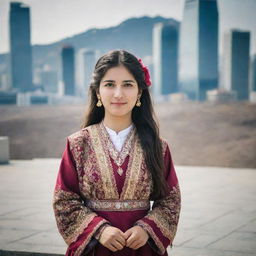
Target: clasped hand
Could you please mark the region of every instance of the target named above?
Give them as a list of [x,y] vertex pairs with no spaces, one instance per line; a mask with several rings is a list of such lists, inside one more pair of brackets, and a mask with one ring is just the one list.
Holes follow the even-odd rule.
[[135,250],[146,244],[147,240],[148,240],[149,236],[145,230],[141,227],[139,226],[135,226],[129,229],[124,233],[120,229],[110,226],[104,229],[99,239],[99,242],[104,246],[110,250],[114,252],[118,250],[122,250],[124,247],[128,247]]

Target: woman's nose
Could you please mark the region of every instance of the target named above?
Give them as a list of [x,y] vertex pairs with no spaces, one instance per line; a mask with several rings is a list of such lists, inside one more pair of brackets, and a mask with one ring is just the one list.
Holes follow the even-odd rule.
[[117,97],[121,97],[123,93],[122,92],[122,88],[117,86],[116,87],[114,92],[114,96]]

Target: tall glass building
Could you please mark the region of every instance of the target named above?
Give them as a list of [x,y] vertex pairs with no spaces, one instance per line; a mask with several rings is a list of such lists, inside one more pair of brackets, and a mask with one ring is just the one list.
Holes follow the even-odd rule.
[[100,54],[99,50],[97,50],[86,48],[81,48],[83,49],[79,49],[76,55],[76,83],[78,88],[77,89],[78,94],[84,97],[87,97],[88,89],[89,91],[89,86],[91,79],[92,74],[97,60],[100,56]]
[[61,57],[62,55],[62,76],[64,87],[64,95],[69,95],[74,96],[75,94],[75,65],[74,48],[71,46],[67,45],[62,48]]
[[153,29],[153,56],[154,88],[153,90],[154,96],[167,95],[171,93],[177,92],[178,88],[177,79],[177,75],[178,69],[177,71],[178,55],[178,27],[174,26],[175,25],[169,24],[157,23]]
[[224,87],[228,90],[237,91],[237,100],[245,100],[249,99],[249,72],[250,54],[250,32],[247,31],[231,30],[224,35],[224,48],[223,46],[224,54]]
[[185,3],[182,24],[181,22],[179,53],[179,85],[180,91],[186,93],[190,99],[197,100],[205,100],[207,91],[218,87],[218,9],[216,0],[186,0]]
[[30,8],[19,2],[11,2],[10,5],[9,21],[10,53],[10,66],[11,80],[12,88],[16,89],[19,92],[25,92],[33,90],[32,77],[32,52],[30,40]]

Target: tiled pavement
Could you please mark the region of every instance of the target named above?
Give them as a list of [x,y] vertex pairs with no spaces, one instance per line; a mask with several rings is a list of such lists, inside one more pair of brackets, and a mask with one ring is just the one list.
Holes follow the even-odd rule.
[[[212,167],[199,167],[175,166],[180,184],[182,196],[182,208],[178,230],[174,243],[173,249],[169,251],[169,255],[178,256],[246,256],[256,255],[256,169],[239,169]],[[38,255],[42,253],[50,255],[65,253],[66,246],[57,230],[51,204],[54,186],[59,165],[61,159],[36,159],[32,160],[12,160],[9,165],[0,165],[0,200],[0,255]]]

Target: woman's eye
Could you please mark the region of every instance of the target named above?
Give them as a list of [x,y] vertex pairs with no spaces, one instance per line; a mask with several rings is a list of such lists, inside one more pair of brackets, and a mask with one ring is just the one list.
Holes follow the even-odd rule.
[[129,87],[134,86],[132,84],[128,83],[125,84],[126,87]]
[[110,83],[105,84],[106,87],[110,87],[114,84]]

